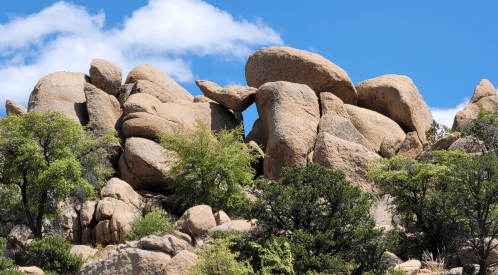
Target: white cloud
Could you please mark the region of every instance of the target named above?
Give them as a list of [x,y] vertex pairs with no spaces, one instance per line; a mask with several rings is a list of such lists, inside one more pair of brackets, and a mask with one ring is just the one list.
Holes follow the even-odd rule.
[[470,100],[469,98],[464,98],[462,102],[455,107],[453,108],[447,108],[429,107],[430,110],[434,119],[440,124],[446,125],[446,126],[451,128],[453,124],[454,118],[457,113],[465,108],[468,104]]
[[[31,91],[38,80],[45,75],[57,71],[70,71],[87,73],[92,59],[101,58],[112,62],[122,69],[124,77],[133,67],[144,64],[154,65],[181,82],[193,81],[194,75],[190,67],[189,57],[193,55],[201,56],[210,55],[217,55],[229,60],[243,61],[252,51],[263,45],[282,45],[283,41],[278,33],[257,19],[254,23],[243,19],[236,19],[229,13],[200,0],[150,0],[148,5],[135,10],[130,17],[124,18],[122,28],[105,29],[105,11],[95,14],[89,14],[86,8],[62,1],[56,3],[35,14],[14,18],[0,26],[0,82],[2,86],[0,93],[0,102],[11,99],[26,106]],[[4,110],[1,103],[0,114]]]

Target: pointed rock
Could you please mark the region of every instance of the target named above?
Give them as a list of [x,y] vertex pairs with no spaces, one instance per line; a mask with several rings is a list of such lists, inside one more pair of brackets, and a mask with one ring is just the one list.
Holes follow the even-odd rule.
[[9,115],[22,115],[27,113],[27,109],[23,106],[22,105],[17,103],[12,100],[7,100],[6,103],[5,108],[6,106],[6,114]]
[[255,102],[255,93],[257,89],[252,87],[236,86],[227,86],[222,88],[215,83],[208,81],[200,80],[196,80],[196,84],[201,90],[205,96],[213,100],[231,110],[239,112],[242,112]]

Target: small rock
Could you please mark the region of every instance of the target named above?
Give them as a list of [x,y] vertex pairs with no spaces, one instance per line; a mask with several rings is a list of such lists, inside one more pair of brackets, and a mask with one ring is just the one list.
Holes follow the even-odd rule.
[[12,100],[7,100],[6,103],[5,108],[6,106],[6,114],[9,115],[22,115],[27,113],[27,109],[23,106],[17,103]]
[[216,226],[216,221],[213,214],[210,206],[206,205],[199,205],[188,209],[177,222],[182,232],[192,234],[197,237],[208,233],[208,230]]
[[214,214],[215,219],[216,221],[216,225],[218,226],[231,221],[227,214],[223,211],[218,211],[218,212]]

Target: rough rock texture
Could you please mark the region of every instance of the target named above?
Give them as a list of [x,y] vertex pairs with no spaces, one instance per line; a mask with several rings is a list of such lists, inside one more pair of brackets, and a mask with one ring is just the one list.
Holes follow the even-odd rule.
[[111,178],[107,183],[107,185],[101,190],[100,195],[101,200],[106,197],[110,197],[115,199],[120,200],[127,204],[129,204],[139,209],[141,208],[141,204],[140,195],[134,191],[132,187],[127,183],[117,178]]
[[135,85],[135,83],[130,83],[132,84],[125,84],[120,86],[117,90],[117,98],[120,104],[122,107],[132,93],[133,92],[133,88]]
[[357,104],[357,92],[351,80],[345,71],[341,68],[318,54],[287,47],[270,47],[268,48],[262,48],[250,55],[245,68],[245,73],[247,84],[252,87],[258,88],[265,83],[279,81],[286,81],[294,83],[306,84],[315,91],[317,96],[322,92],[330,92],[340,98],[346,104]]
[[267,83],[261,86],[256,93],[256,105],[263,127],[267,144],[265,151],[264,171],[265,177],[271,180],[278,180],[282,175],[282,167],[291,166],[295,164],[302,166],[307,165],[307,156],[313,149],[315,142],[320,115],[317,95],[306,85],[279,81]]
[[140,93],[138,94],[134,94],[130,95],[126,101],[123,106],[123,115],[127,115],[132,113],[143,112],[147,113],[158,116],[157,109],[162,103],[161,101],[152,95],[145,93]]
[[177,224],[181,229],[180,231],[188,234],[192,234],[197,237],[197,236],[201,236],[207,233],[210,228],[216,227],[216,221],[212,211],[211,207],[207,205],[199,205],[188,209],[177,222]]
[[142,112],[137,112],[124,116],[122,128],[124,134],[126,138],[135,137],[141,137],[151,139],[158,139],[157,133],[159,132],[167,134],[174,134],[170,125],[177,126],[177,124],[169,121],[163,118],[148,113]]
[[28,104],[28,112],[34,111],[42,113],[47,110],[58,111],[62,113],[74,121],[79,123],[82,125],[86,125],[88,121],[88,114],[86,109],[84,87],[84,83],[90,83],[90,78],[82,73],[56,72],[45,76],[38,81],[31,93]]
[[397,123],[385,116],[374,111],[347,104],[346,107],[350,116],[350,121],[354,126],[369,142],[378,153],[384,138],[388,138],[392,139],[396,142],[404,140],[406,135],[402,129]]
[[433,121],[432,115],[426,103],[411,79],[409,77],[401,75],[385,75],[375,78],[366,80],[356,85],[356,89],[358,93],[358,106],[372,110],[382,114],[388,117],[397,123],[407,132],[416,131],[421,143],[425,143],[425,131],[429,129]]
[[118,101],[114,96],[110,95],[99,89],[95,86],[87,83],[84,87],[85,93],[86,102],[86,106],[90,122],[92,123],[92,127],[94,130],[108,132],[115,131],[118,129],[117,125],[119,119],[121,115],[120,105]]
[[148,94],[158,99],[160,102],[165,103],[172,103],[176,101],[174,97],[170,94],[169,93],[165,93],[163,89],[159,86],[155,84],[155,83],[148,80],[138,80],[134,85],[132,90],[132,94],[143,93],[144,93]]
[[319,127],[319,133],[326,132],[334,136],[344,140],[356,143],[362,145],[366,148],[371,151],[375,151],[374,149],[361,133],[355,128],[351,122],[343,117],[339,116],[335,113],[331,113],[322,116],[320,120]]
[[434,143],[429,149],[429,151],[443,150],[447,150],[453,143],[459,139],[460,139],[460,133],[458,132],[454,132],[452,133],[447,135],[441,138]]
[[9,115],[22,115],[27,113],[27,109],[23,106],[20,104],[19,104],[12,100],[6,100],[6,106],[5,104],[6,110],[6,114]]
[[262,122],[260,118],[258,118],[254,123],[252,129],[249,133],[244,140],[244,143],[248,143],[252,141],[256,143],[263,151],[266,149],[267,144],[263,127]]
[[382,227],[386,229],[385,232],[386,232],[390,229],[392,222],[392,215],[390,211],[393,207],[392,203],[392,197],[388,194],[386,194],[377,198],[372,205],[369,210],[371,216],[375,219],[376,223],[376,227],[378,228]]
[[80,212],[80,223],[82,228],[85,228],[92,224],[92,221],[95,221],[95,212],[97,204],[97,201],[88,201],[84,203],[83,202]]
[[89,246],[83,245],[73,245],[70,251],[70,253],[74,254],[75,255],[81,254],[83,258],[83,261],[86,261],[89,257],[93,257],[98,250]]
[[398,152],[402,145],[404,140],[399,139],[390,137],[384,137],[384,138],[380,146],[380,153],[383,157],[388,158],[392,157],[391,156],[390,150],[394,151],[394,154]]
[[200,103],[205,102],[212,103],[216,103],[215,101],[203,95],[198,95],[194,97],[194,103]]
[[19,267],[20,270],[29,275],[43,275],[44,273],[44,271],[38,267],[36,266],[30,266],[28,267]]
[[169,171],[174,160],[164,154],[168,151],[155,142],[147,139],[133,137],[127,139],[125,145],[125,150],[121,157],[119,164],[121,173],[121,178],[136,189],[146,189],[151,187],[164,186],[165,182],[163,179],[164,175]]
[[335,114],[348,120],[349,120],[349,115],[345,106],[342,100],[333,94],[329,92],[323,92],[321,93],[320,94],[320,99],[322,114],[322,116],[329,114],[335,113]]
[[99,222],[111,218],[115,210],[118,199],[117,201],[116,199],[109,197],[101,199],[96,206],[95,217],[97,222]]
[[193,102],[193,96],[170,77],[168,75],[157,68],[150,65],[143,65],[135,68],[129,73],[124,84],[135,83],[139,80],[147,80],[153,83],[162,89],[164,98],[169,98],[168,102],[176,102],[178,103]]
[[231,220],[228,216],[224,211],[218,211],[218,212],[214,214],[215,219],[216,223],[217,226],[230,222]]
[[65,208],[61,215],[62,218],[63,236],[65,236],[66,240],[74,244],[80,243],[81,233],[81,228],[79,214],[73,207],[70,206]]
[[108,61],[101,59],[96,59],[96,58],[92,60],[89,71],[91,83],[101,90],[112,96],[116,96],[118,88],[121,86],[122,78],[122,71],[114,64]]
[[385,263],[389,264],[394,267],[395,266],[400,264],[404,262],[398,257],[394,254],[388,251],[385,251],[383,255],[381,261],[381,263]]
[[208,234],[210,235],[217,231],[221,231],[225,233],[227,233],[233,231],[243,232],[250,231],[255,229],[255,227],[250,221],[242,220],[234,220],[220,225],[219,225],[213,228],[209,229]]
[[34,239],[34,235],[30,228],[25,225],[16,225],[10,232],[7,236],[7,240],[8,244],[16,248],[21,248],[25,247],[28,243],[28,240],[33,239]]
[[485,147],[484,143],[476,138],[469,136],[465,136],[467,137],[460,138],[454,142],[452,144],[448,149],[450,151],[455,151],[461,149],[459,148],[464,148],[467,154],[468,153],[482,153],[488,151]]
[[379,155],[369,150],[365,147],[357,143],[355,143],[338,138],[326,132],[318,133],[313,155],[313,163],[317,163],[324,166],[329,169],[340,170],[344,172],[348,181],[349,181],[354,185],[359,187],[364,191],[376,193],[377,191],[374,186],[369,183],[365,175],[368,169],[368,165],[366,162],[380,157]]
[[460,131],[467,123],[468,119],[475,119],[478,115],[479,109],[476,103],[480,102],[486,110],[490,111],[494,111],[498,110],[498,99],[495,87],[486,79],[482,79],[476,87],[473,95],[468,105],[464,109],[456,114],[452,128],[452,131]]
[[166,268],[164,275],[180,275],[188,273],[188,269],[196,263],[197,259],[197,255],[186,250],[185,250],[174,256]]
[[423,153],[423,146],[418,137],[417,132],[411,132],[406,135],[406,136],[397,154],[402,156],[409,157],[415,159],[417,159],[419,155]]
[[162,237],[155,236],[151,234],[150,236],[144,237],[140,239],[140,244],[143,249],[152,250],[157,250],[162,251],[173,256],[177,255],[177,254],[186,249],[186,245],[184,241],[180,240],[174,236],[170,235],[166,235]]
[[222,88],[215,83],[208,81],[200,80],[196,80],[196,84],[201,90],[205,96],[213,100],[229,109],[239,112],[242,112],[247,109],[250,105],[254,103],[255,99],[255,93],[257,89],[252,87],[236,86],[227,86]]

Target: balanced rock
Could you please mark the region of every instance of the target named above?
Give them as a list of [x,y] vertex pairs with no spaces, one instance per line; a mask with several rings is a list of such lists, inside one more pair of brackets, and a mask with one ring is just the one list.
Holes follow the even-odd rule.
[[20,104],[19,104],[12,100],[7,100],[6,103],[5,108],[6,106],[6,114],[9,115],[22,115],[27,113],[27,109],[23,106]]
[[[165,93],[163,89],[159,86],[155,84],[155,83],[148,80],[138,80],[134,85],[132,90],[132,94],[146,93],[158,99],[160,102],[165,103],[172,103],[176,102],[176,97],[173,95],[169,93]],[[185,102],[189,102],[191,101],[187,101]]]
[[322,116],[329,114],[335,114],[348,120],[349,120],[349,115],[345,106],[342,100],[333,94],[329,92],[324,92],[320,93],[320,99],[322,111]]
[[356,104],[358,98],[356,90],[351,80],[346,72],[341,68],[318,54],[313,53],[288,47],[270,47],[268,48],[262,48],[250,55],[245,68],[245,73],[247,84],[252,87],[258,88],[265,83],[279,81],[286,81],[294,83],[306,84],[315,92],[317,96],[322,92],[329,92],[340,98],[344,103],[351,104]]
[[358,93],[358,106],[375,111],[388,117],[397,123],[407,132],[416,131],[421,143],[425,143],[425,131],[431,127],[433,120],[431,113],[426,103],[411,79],[405,75],[386,75],[366,80],[355,86]]
[[84,203],[83,202],[80,212],[80,223],[82,228],[85,228],[91,225],[94,220],[95,222],[95,212],[97,205],[97,201],[88,201]]
[[367,161],[380,158],[380,156],[365,147],[365,146],[336,137],[326,132],[322,132],[318,134],[313,155],[313,163],[317,163],[329,169],[340,170],[344,172],[346,176],[346,179],[356,186],[360,187],[364,191],[376,193],[375,187],[370,184],[366,176],[369,167]]
[[96,59],[96,58],[92,60],[89,71],[91,82],[94,85],[99,89],[105,92],[110,95],[115,96],[117,95],[117,89],[121,86],[122,80],[122,71],[116,65],[111,62],[101,59]]
[[494,111],[498,110],[498,99],[495,87],[486,79],[482,79],[476,87],[473,95],[468,105],[464,109],[456,114],[452,128],[452,131],[460,131],[467,124],[469,119],[474,119],[478,118],[479,108],[477,105],[478,102],[482,104],[484,109],[490,111]]
[[86,107],[86,100],[84,90],[84,83],[90,83],[90,78],[86,75],[82,73],[60,72],[55,72],[45,76],[38,81],[31,93],[28,104],[28,112],[34,111],[42,113],[48,110],[57,111],[62,113],[74,121],[79,123],[82,125],[86,125],[88,121],[88,115]]
[[90,122],[92,123],[93,130],[101,131],[106,132],[116,131],[118,129],[117,124],[119,119],[121,115],[120,105],[118,101],[114,96],[110,95],[99,89],[95,86],[91,84],[86,83],[84,87],[85,87],[86,106]]
[[196,80],[196,84],[201,90],[205,96],[213,100],[231,110],[238,112],[242,112],[247,109],[250,105],[254,103],[255,99],[255,93],[257,89],[252,87],[236,86],[227,86],[222,88],[214,82],[200,80]]
[[177,224],[181,229],[181,231],[188,234],[192,234],[197,237],[203,235],[207,233],[209,229],[216,227],[216,221],[213,214],[210,206],[206,205],[198,205],[188,209],[177,222]]
[[173,164],[174,159],[166,155],[167,150],[157,143],[148,139],[132,137],[127,139],[125,143],[125,148],[124,152],[121,156],[119,164],[120,164],[121,178],[136,189],[146,189],[152,187],[164,186],[164,176],[170,169]]
[[396,153],[399,155],[416,159],[423,153],[423,146],[418,137],[417,132],[411,132],[406,135],[406,136],[398,152]]
[[376,151],[379,152],[381,145],[385,138],[390,138],[397,142],[402,142],[405,138],[406,135],[402,128],[395,122],[389,118],[379,113],[363,108],[347,104],[346,103],[346,108],[350,117],[350,121],[354,126],[369,142]]
[[170,77],[165,73],[157,68],[150,65],[143,65],[135,68],[129,73],[124,84],[135,83],[139,80],[147,80],[151,82],[156,85],[163,90],[161,97],[168,98],[168,102],[185,103],[193,102],[193,96]]
[[348,141],[360,144],[369,150],[375,152],[374,148],[373,148],[361,133],[355,128],[351,122],[343,117],[336,115],[336,113],[332,113],[321,116],[323,117],[320,119],[319,128],[319,133],[326,132],[334,136],[342,139]]
[[320,115],[317,95],[307,85],[292,83],[281,81],[263,84],[256,93],[256,105],[263,127],[267,144],[265,151],[264,171],[265,177],[271,180],[277,180],[281,178],[282,174],[282,167],[287,167],[296,164],[300,166],[306,166],[307,162],[307,157],[314,147]]

